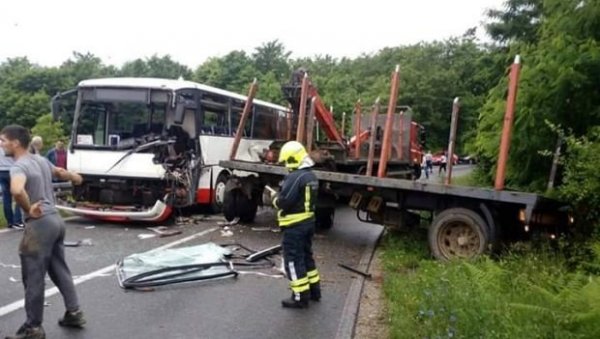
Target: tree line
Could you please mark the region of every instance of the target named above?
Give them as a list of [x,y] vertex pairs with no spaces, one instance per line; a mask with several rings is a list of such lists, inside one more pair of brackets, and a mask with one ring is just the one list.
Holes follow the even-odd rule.
[[[250,53],[236,49],[221,57],[212,57],[193,69],[174,60],[168,55],[132,60],[119,67],[108,65],[92,54],[75,52],[72,57],[57,67],[46,67],[34,64],[24,57],[5,60],[0,65],[0,124],[17,123],[30,127],[41,121],[38,130],[47,128],[50,97],[56,93],[73,87],[82,79],[115,76],[182,78],[244,94],[253,78],[257,78],[260,85],[258,98],[285,105],[279,86],[288,81],[293,70],[302,67],[307,69],[326,104],[333,107],[336,121],[341,121],[341,112],[351,113],[358,98],[366,108],[378,97],[387,102],[391,72],[397,63],[401,68],[400,92],[397,104],[410,106],[414,113],[413,118],[427,128],[428,148],[434,151],[442,149],[447,145],[452,99],[458,96],[461,100],[458,139],[458,153],[476,153],[481,161],[478,172],[480,181],[492,183],[505,105],[508,69],[515,55],[521,55],[523,65],[517,101],[516,118],[507,176],[508,187],[539,191],[544,191],[552,160],[549,154],[553,152],[559,138],[563,141],[563,154],[558,179],[573,194],[578,186],[598,187],[600,180],[595,170],[579,168],[582,162],[598,169],[599,160],[581,158],[591,149],[597,149],[600,136],[600,49],[598,42],[600,31],[600,3],[588,0],[506,0],[502,8],[489,10],[485,15],[486,29],[491,41],[483,42],[478,39],[474,28],[459,36],[437,41],[390,47],[354,58],[337,58],[327,55],[297,58],[278,40],[263,43]],[[589,193],[582,199],[590,206]],[[61,126],[66,133],[68,126]]]

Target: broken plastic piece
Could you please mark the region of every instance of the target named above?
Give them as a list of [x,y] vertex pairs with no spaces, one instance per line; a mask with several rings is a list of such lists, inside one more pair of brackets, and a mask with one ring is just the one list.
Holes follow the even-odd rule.
[[253,262],[266,257],[273,254],[279,253],[281,250],[281,245],[276,245],[271,247],[270,247],[260,251],[254,253],[247,257],[246,260],[250,262]]
[[344,264],[339,263],[338,266],[339,266],[350,271],[358,274],[361,275],[366,278],[370,278],[373,276],[369,273],[367,273],[356,269],[351,267]]
[[172,229],[165,226],[159,226],[157,227],[148,227],[147,229],[152,231],[159,235],[159,237],[164,237],[176,235],[182,233],[182,230],[178,229]]

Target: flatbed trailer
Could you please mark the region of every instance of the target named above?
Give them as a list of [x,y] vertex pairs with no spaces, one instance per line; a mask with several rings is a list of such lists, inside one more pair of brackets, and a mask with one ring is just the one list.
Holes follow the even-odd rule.
[[[377,177],[320,170],[316,169],[315,173],[319,181],[319,196],[316,213],[317,223],[324,227],[332,227],[336,203],[347,202],[356,210],[357,216],[361,221],[384,225],[393,225],[401,227],[411,227],[421,224],[422,215],[429,215],[428,240],[431,251],[435,257],[446,260],[457,257],[473,257],[490,250],[502,239],[516,239],[527,237],[533,232],[541,232],[550,237],[566,231],[573,221],[564,204],[533,193],[429,183],[403,179]],[[288,172],[283,166],[231,160],[220,162],[220,166],[235,171],[251,172],[255,175],[243,177],[233,175],[227,185],[225,195],[226,205],[224,213],[227,218],[240,217],[246,221],[252,221],[257,206],[263,202],[262,196],[265,185],[275,187]]]

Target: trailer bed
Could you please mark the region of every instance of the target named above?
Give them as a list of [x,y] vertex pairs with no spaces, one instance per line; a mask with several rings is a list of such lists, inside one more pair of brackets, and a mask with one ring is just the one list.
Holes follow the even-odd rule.
[[[319,180],[350,185],[376,188],[386,190],[396,190],[410,192],[419,192],[429,194],[466,198],[490,202],[496,202],[522,205],[526,209],[527,219],[531,218],[531,213],[535,210],[552,210],[558,208],[561,204],[554,200],[532,193],[504,190],[500,191],[486,188],[459,186],[420,182],[411,180],[392,178],[384,178],[319,170],[313,170]],[[235,160],[220,161],[220,167],[236,170],[283,176],[288,173],[287,169],[281,166]]]

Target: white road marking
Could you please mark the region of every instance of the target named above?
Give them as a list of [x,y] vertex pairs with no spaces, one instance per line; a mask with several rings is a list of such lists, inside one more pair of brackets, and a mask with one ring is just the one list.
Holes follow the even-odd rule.
[[[202,231],[159,247],[152,250],[150,252],[158,251],[170,248],[200,237],[212,232],[218,229],[218,226],[210,229]],[[74,284],[77,285],[95,278],[104,276],[115,269],[115,265],[113,264],[93,272],[74,279]],[[0,318],[19,309],[24,307],[24,298],[0,308]],[[58,288],[53,287],[45,291],[45,297],[47,298],[58,293]]]

